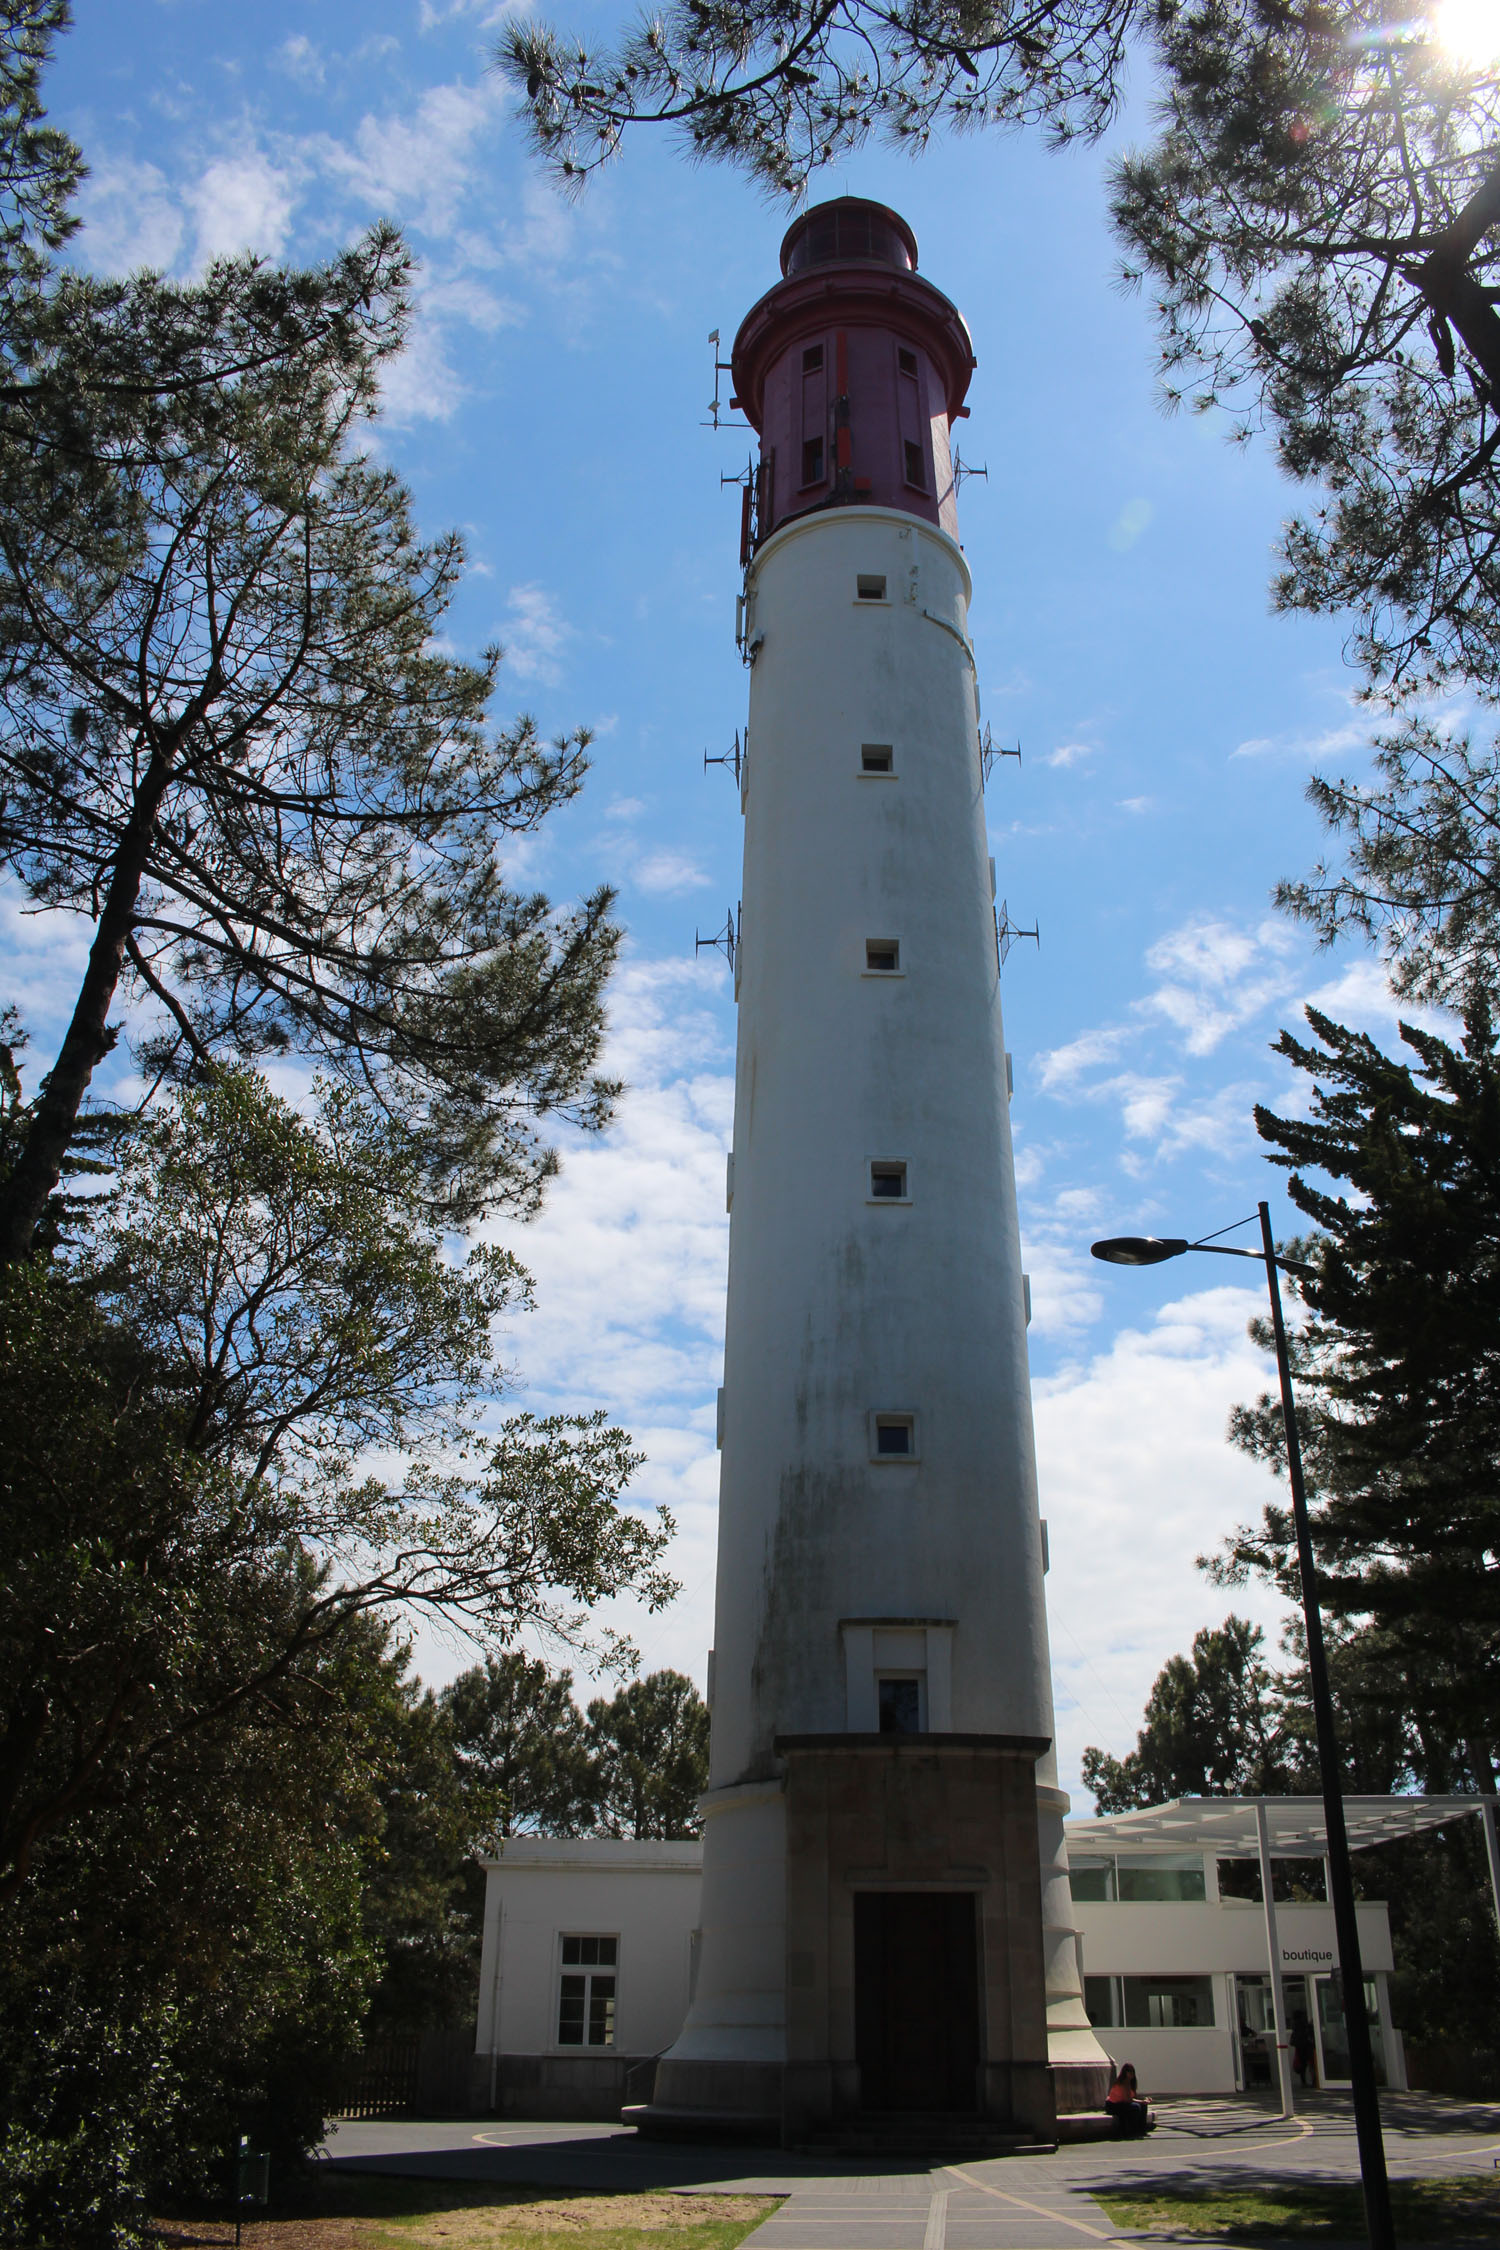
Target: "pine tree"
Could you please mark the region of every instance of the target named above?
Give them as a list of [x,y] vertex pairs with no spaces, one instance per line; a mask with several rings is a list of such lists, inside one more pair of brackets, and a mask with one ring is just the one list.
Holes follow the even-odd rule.
[[1218,1629],[1202,1629],[1193,1640],[1191,1656],[1172,1656],[1153,1684],[1135,1749],[1120,1760],[1091,1745],[1083,1753],[1081,1775],[1100,1813],[1117,1812],[1189,1795],[1273,1794],[1291,1787],[1275,1678],[1263,1657],[1263,1631],[1248,1620],[1230,1614]]
[[410,261],[397,235],[381,226],[322,268],[290,272],[248,258],[219,262],[191,287],[145,273],[117,283],[54,268],[49,253],[68,231],[77,152],[38,124],[37,75],[65,9],[0,0],[0,854],[35,905],[85,916],[94,937],[71,1020],[0,1201],[0,1259],[31,1252],[96,1070],[115,1042],[117,996],[139,1010],[147,1071],[191,1075],[216,1058],[302,1051],[361,1088],[408,1137],[436,1206],[459,1225],[500,1201],[532,1210],[555,1164],[540,1121],[606,1122],[615,1088],[595,1074],[604,986],[618,942],[607,888],[567,911],[507,886],[499,853],[577,791],[587,766],[582,733],[546,745],[527,718],[497,729],[488,718],[501,651],[465,662],[439,652],[436,639],[465,562],[457,535],[419,536],[407,489],[360,446],[385,364],[403,345],[410,309]]
[[[1298,1283],[1309,1313],[1296,1341],[1299,1418],[1311,1490],[1322,1602],[1339,1620],[1372,1622],[1387,1639],[1386,1665],[1403,1679],[1415,1722],[1464,1747],[1471,1785],[1492,1790],[1500,1723],[1500,1478],[1500,1054],[1486,1007],[1471,1007],[1460,1048],[1410,1024],[1400,1028],[1411,1061],[1391,1059],[1369,1038],[1308,1009],[1316,1046],[1283,1033],[1276,1048],[1313,1082],[1308,1116],[1284,1119],[1257,1107],[1256,1123],[1276,1162],[1290,1170],[1290,1196],[1319,1231],[1298,1248],[1314,1270]],[[1289,1510],[1278,1503],[1233,1540],[1224,1566],[1231,1576],[1255,1570],[1298,1592]],[[1267,1396],[1233,1417],[1232,1438],[1279,1474],[1284,1459],[1278,1402]]]
[[612,1699],[597,1698],[588,1705],[588,1743],[594,1766],[592,1785],[596,1826],[601,1833],[622,1837],[680,1839],[698,1833],[697,1802],[708,1783],[709,1713],[690,1678],[670,1669],[633,1680]]
[[463,1672],[443,1690],[441,1700],[452,1728],[459,1763],[466,1776],[493,1793],[498,1809],[498,1833],[504,1837],[532,1831],[556,1837],[587,1832],[591,1820],[593,1781],[583,1718],[572,1698],[572,1674],[551,1672],[545,1663],[518,1650],[509,1650]]
[[1150,0],[1026,0],[1017,8],[954,7],[949,0],[920,0],[898,11],[849,0],[676,0],[642,19],[614,50],[598,50],[526,18],[509,22],[496,49],[496,62],[523,96],[532,143],[567,182],[577,185],[616,152],[627,129],[638,124],[666,125],[677,133],[691,158],[727,160],[779,194],[801,195],[813,174],[877,133],[908,152],[921,149],[935,130],[1039,123],[1055,141],[1097,137],[1116,113],[1128,37],[1151,13]]

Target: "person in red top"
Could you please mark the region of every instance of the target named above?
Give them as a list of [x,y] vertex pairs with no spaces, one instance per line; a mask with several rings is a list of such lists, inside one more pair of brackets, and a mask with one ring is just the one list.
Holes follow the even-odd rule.
[[1139,2136],[1147,2132],[1153,2124],[1148,2101],[1139,2091],[1135,2069],[1127,2063],[1120,2066],[1107,2094],[1105,2108],[1117,2132],[1123,2137]]

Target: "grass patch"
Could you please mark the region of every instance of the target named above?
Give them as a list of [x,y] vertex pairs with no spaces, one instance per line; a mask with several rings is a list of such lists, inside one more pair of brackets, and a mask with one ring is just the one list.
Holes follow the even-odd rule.
[[[244,2250],[733,2250],[778,2206],[778,2198],[667,2194],[574,2194],[542,2186],[427,2179],[340,2171],[319,2167],[308,2204],[294,2212],[257,2218],[243,2227]],[[162,2250],[216,2250],[235,2239],[232,2219],[192,2216],[159,2222],[157,2233]]]
[[[1235,2188],[1166,2182],[1149,2190],[1122,2194],[1094,2193],[1114,2225],[1134,2229],[1199,2234],[1249,2240],[1271,2236],[1310,2240],[1362,2241],[1365,2230],[1363,2203],[1358,2182],[1286,2181]],[[1500,2240],[1500,2176],[1486,2175],[1391,2181],[1391,2195],[1396,2232],[1401,2243]]]

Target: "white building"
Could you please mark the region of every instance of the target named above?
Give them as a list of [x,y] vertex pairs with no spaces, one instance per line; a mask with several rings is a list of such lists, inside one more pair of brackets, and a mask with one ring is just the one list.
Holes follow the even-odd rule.
[[[1220,1861],[1259,1862],[1258,1814],[1265,1824],[1265,1860],[1319,1860],[1325,1847],[1318,1799],[1192,1799],[1138,1813],[1067,1823],[1080,1977],[1094,2029],[1113,2062],[1133,2062],[1143,2087],[1154,2095],[1274,2091],[1278,2080],[1269,1980],[1273,1941],[1288,2025],[1305,2012],[1314,2045],[1314,2083],[1336,2087],[1347,2082],[1331,1907],[1302,1903],[1261,1902],[1220,1892]],[[649,2097],[655,2061],[678,2038],[694,1987],[701,1923],[701,1843],[513,1839],[489,1866],[476,2054],[476,2106],[515,2116],[608,2118]],[[1479,1815],[1493,1847],[1493,1808],[1473,1798],[1352,1798],[1345,1801],[1352,1849]],[[1358,1912],[1378,2075],[1394,2089],[1406,2084],[1402,2046],[1391,2008],[1392,1949],[1384,1903],[1361,1902]]]
[[475,2106],[485,2111],[531,2118],[615,2118],[630,2096],[650,2093],[629,2083],[632,2066],[652,2063],[678,2034],[687,2011],[700,1916],[702,1844],[589,1838],[571,1841],[524,1836],[506,1841],[503,1858],[489,1861],[476,2037]]

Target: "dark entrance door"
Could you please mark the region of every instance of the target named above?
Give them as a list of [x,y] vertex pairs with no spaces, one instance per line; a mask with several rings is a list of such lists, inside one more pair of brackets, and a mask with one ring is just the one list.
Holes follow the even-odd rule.
[[857,2060],[861,2071],[861,2103],[865,2110],[972,2112],[977,2108],[977,2068],[979,2055],[975,1894],[944,1892],[860,1893],[855,1894],[855,1992]]

